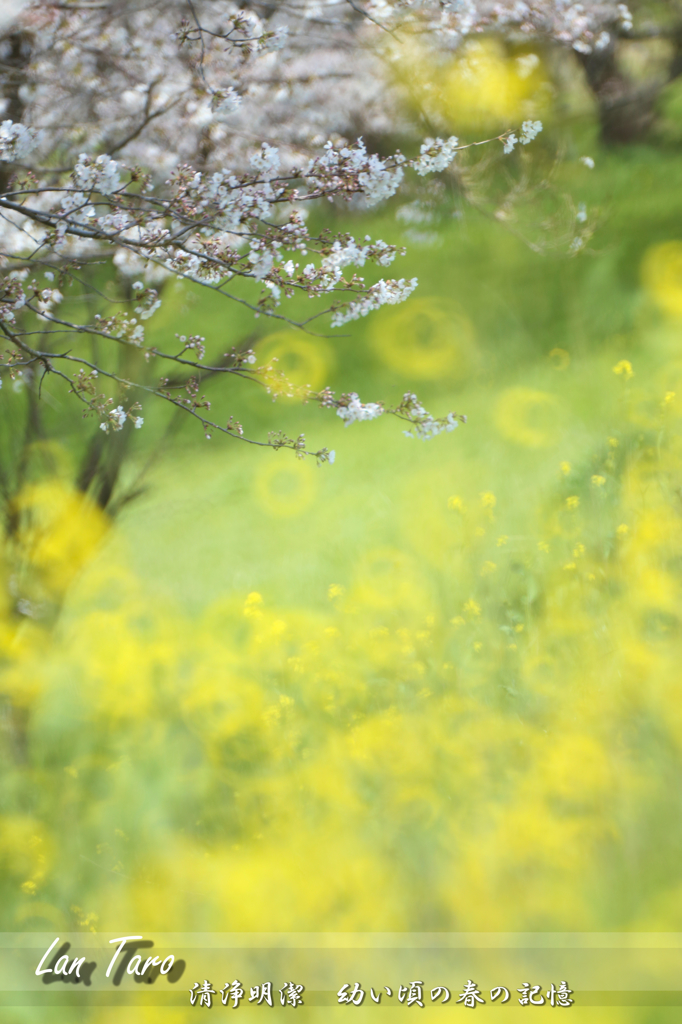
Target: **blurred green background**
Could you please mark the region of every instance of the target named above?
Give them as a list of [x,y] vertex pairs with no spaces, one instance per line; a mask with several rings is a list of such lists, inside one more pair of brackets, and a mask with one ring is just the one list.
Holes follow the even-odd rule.
[[[252,337],[259,360],[276,355],[295,381],[395,403],[410,389],[438,416],[456,408],[469,423],[428,443],[406,438],[392,417],[345,427],[331,412],[270,399],[253,386],[208,385],[217,408],[237,417],[253,437],[278,428],[336,450],[336,463],[322,466],[218,436],[207,442],[191,424],[180,425],[160,454],[161,414],[149,408],[125,473],[131,481],[153,454],[146,490],[113,522],[81,503],[66,483],[80,443],[75,425],[53,440],[54,475],[34,482],[22,499],[37,511],[25,542],[28,568],[64,600],[61,615],[48,631],[38,617],[3,615],[4,716],[0,841],[3,929],[61,931],[682,931],[680,775],[682,616],[682,163],[674,130],[677,96],[663,96],[669,134],[655,144],[602,151],[589,115],[554,121],[510,170],[529,182],[518,206],[507,205],[507,168],[490,170],[486,196],[474,209],[453,185],[432,196],[408,195],[377,214],[336,210],[337,227],[408,246],[396,276],[421,279],[413,298],[349,326],[344,336],[319,338],[279,328],[185,284],[170,283],[147,335],[153,344],[200,328],[215,353]],[[7,1009],[9,1020],[167,1020],[179,1009]],[[669,1020],[676,1009],[575,1008],[581,1020]]]

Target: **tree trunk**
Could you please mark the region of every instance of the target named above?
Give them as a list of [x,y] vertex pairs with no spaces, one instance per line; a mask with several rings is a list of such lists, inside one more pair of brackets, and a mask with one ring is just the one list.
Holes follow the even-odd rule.
[[[27,82],[27,68],[32,54],[32,38],[28,32],[15,31],[0,39],[0,97],[5,100],[5,107],[1,119],[10,119],[15,122],[22,122],[25,104],[22,94],[22,88]],[[5,191],[13,170],[9,164],[0,168],[0,190]]]
[[648,134],[655,120],[657,99],[665,81],[643,85],[633,85],[617,66],[615,46],[609,46],[606,50],[579,55],[589,85],[597,101],[602,139],[606,144],[621,144],[643,140]]

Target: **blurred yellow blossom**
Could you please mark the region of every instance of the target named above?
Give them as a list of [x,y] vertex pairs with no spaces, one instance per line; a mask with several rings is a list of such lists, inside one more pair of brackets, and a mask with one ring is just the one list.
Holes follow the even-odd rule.
[[565,349],[559,348],[555,348],[550,351],[549,356],[553,363],[553,364],[557,369],[562,370],[567,369],[571,361],[570,354]]
[[382,310],[371,322],[370,335],[373,347],[384,363],[402,376],[412,379],[437,379],[446,374],[450,380],[459,380],[471,372],[476,360],[475,332],[471,320],[451,301],[433,296],[426,298],[415,298],[403,305]]
[[274,373],[267,375],[267,382],[273,394],[277,394],[281,398],[296,398],[298,389],[309,387],[314,390],[319,390],[326,382],[335,362],[333,347],[323,338],[308,339],[293,330],[284,330],[268,335],[257,343],[258,363],[264,366],[273,362]]
[[465,613],[473,617],[479,617],[481,614],[481,608],[479,604],[473,599],[469,599],[464,605],[463,609]]
[[635,375],[630,361],[626,360],[620,360],[613,368],[614,373],[619,376],[623,376],[625,380],[629,380]]
[[251,592],[247,597],[244,604],[244,614],[247,618],[261,616],[262,614],[261,607],[263,604],[263,599],[261,594],[257,592]]
[[563,412],[556,395],[548,392],[522,386],[507,387],[500,395],[494,414],[495,425],[504,437],[518,445],[530,448],[542,448],[551,445],[558,438],[561,427]]
[[670,316],[675,317],[682,316],[682,242],[674,240],[653,245],[647,250],[643,259],[641,271],[643,284],[650,295],[659,307]]

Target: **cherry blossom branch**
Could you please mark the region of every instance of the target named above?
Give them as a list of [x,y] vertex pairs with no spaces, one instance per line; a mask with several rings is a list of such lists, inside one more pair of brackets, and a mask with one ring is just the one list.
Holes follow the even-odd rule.
[[[265,144],[251,158],[251,173],[238,176],[223,171],[208,175],[184,166],[177,169],[159,195],[146,175],[105,155],[95,158],[81,156],[65,182],[43,186],[34,175],[7,188],[0,196],[0,209],[22,239],[32,239],[32,252],[12,251],[0,299],[0,325],[18,350],[68,382],[88,413],[98,416],[103,431],[118,430],[130,419],[138,428],[143,422],[139,402],[125,407],[96,389],[100,376],[121,388],[161,399],[200,421],[205,432],[219,431],[260,446],[286,447],[328,462],[328,449],[310,453],[302,440],[279,435],[267,442],[246,438],[239,423],[219,424],[203,413],[211,404],[199,391],[205,377],[224,372],[260,383],[269,391],[296,394],[296,390],[270,366],[251,370],[255,357],[250,350],[218,366],[204,363],[204,339],[197,335],[180,339],[184,347],[176,354],[145,345],[143,324],[161,304],[158,290],[138,280],[132,286],[135,317],[124,311],[80,324],[55,314],[53,307],[65,299],[60,288],[21,283],[33,266],[57,266],[62,287],[71,277],[79,256],[113,254],[113,263],[127,275],[171,274],[211,289],[260,313],[303,327],[329,313],[335,328],[384,305],[404,301],[418,281],[383,279],[369,286],[355,271],[347,277],[343,269],[372,263],[388,267],[403,250],[380,240],[359,242],[348,233],[310,235],[296,206],[301,202],[363,194],[369,204],[381,202],[396,193],[407,169],[421,176],[446,170],[460,150],[472,147],[452,139],[426,139],[417,158],[408,160],[399,151],[385,160],[368,153],[361,139],[355,146],[327,146],[304,167],[281,174],[279,151]],[[92,336],[141,352],[147,364],[155,359],[176,363],[194,373],[185,380],[171,384],[165,377],[158,386],[130,379],[80,354],[39,351],[25,343],[29,334],[15,322],[28,311],[54,327],[51,333]],[[327,390],[316,395],[305,390],[296,396],[334,410],[347,423],[388,413],[410,424],[409,435],[425,439],[455,428],[464,418],[453,413],[436,420],[409,392],[395,409],[376,403],[362,404],[355,393],[337,399]],[[25,127],[6,120],[0,127],[0,157],[8,161],[26,156],[35,138]],[[341,297],[299,323],[276,311],[278,305],[298,292],[313,298]],[[263,291],[256,305],[226,290],[226,283],[236,276],[261,284]],[[519,140],[510,130],[479,144],[501,141],[508,152],[517,141],[527,145],[542,127],[539,123],[523,122]],[[286,202],[292,210],[284,224],[272,219],[272,211]],[[75,378],[54,368],[60,360],[82,367]],[[287,255],[318,258],[302,266]],[[188,348],[198,352],[198,358],[187,358]],[[150,85],[146,109],[151,110],[152,90]],[[187,398],[172,394],[184,388]]]

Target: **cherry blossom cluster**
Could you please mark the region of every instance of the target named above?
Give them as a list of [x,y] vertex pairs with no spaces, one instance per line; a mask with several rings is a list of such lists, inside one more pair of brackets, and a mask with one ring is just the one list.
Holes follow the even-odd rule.
[[416,437],[422,440],[427,440],[445,432],[449,433],[456,429],[460,422],[466,423],[466,416],[450,412],[443,417],[437,418],[425,410],[414,393],[404,393],[402,401],[394,411],[397,416],[410,424],[410,429],[403,432],[409,437]]
[[[28,0],[15,27],[22,35],[20,66],[12,58],[0,64],[0,83],[4,83],[5,115],[30,127],[40,127],[39,150],[46,165],[59,152],[59,159],[75,159],[79,152],[123,154],[128,160],[149,167],[160,180],[185,161],[208,170],[229,166],[244,170],[256,140],[274,140],[282,148],[287,164],[299,163],[327,140],[355,137],[358,124],[375,136],[406,122],[384,86],[380,61],[365,38],[378,30],[374,22],[360,17],[344,0],[330,4],[293,0],[278,4],[241,4],[228,0],[124,0],[116,4],[92,3],[72,4],[54,0]],[[13,52],[11,43],[0,42],[6,57]]]
[[405,32],[411,28],[431,35],[452,46],[468,36],[488,31],[508,34],[515,31],[523,38],[544,37],[569,46],[582,53],[604,50],[616,36],[629,33],[633,27],[632,14],[626,4],[612,0],[590,0],[580,3],[569,0],[366,0],[362,7],[366,14],[387,30]]
[[[282,175],[277,148],[265,144],[251,157],[252,172],[238,175],[223,170],[208,174],[182,165],[162,187],[155,188],[147,175],[104,154],[94,158],[81,153],[69,177],[51,185],[32,176],[16,181],[0,201],[10,234],[3,249],[4,263],[29,254],[38,242],[42,261],[71,257],[82,259],[113,250],[114,263],[124,274],[149,280],[173,273],[220,290],[235,277],[248,278],[265,286],[255,309],[271,313],[283,299],[302,290],[312,297],[340,291],[354,295],[332,305],[332,324],[336,327],[382,306],[405,300],[416,286],[416,280],[383,280],[367,288],[362,277],[345,278],[343,268],[373,263],[386,268],[402,250],[381,240],[359,243],[348,234],[310,236],[301,208],[312,200],[364,195],[370,203],[393,196],[407,167],[424,174],[445,169],[458,152],[457,139],[427,140],[416,160],[408,160],[399,152],[386,159],[368,153],[363,141],[337,148],[328,142],[321,156],[313,158],[303,167]],[[143,289],[144,304],[135,308],[143,321],[161,304],[157,290]],[[6,317],[26,302],[16,275],[5,302]],[[118,315],[120,330],[140,345],[144,335],[138,322]],[[529,142],[541,128],[540,122],[525,122],[521,130],[521,142]],[[320,260],[302,263],[301,258],[316,254]],[[506,132],[502,139],[516,137]]]
[[424,408],[414,393],[405,393],[400,403],[395,407],[384,407],[383,403],[371,402],[363,403],[356,392],[343,394],[337,399],[330,390],[326,390],[311,397],[323,407],[336,409],[337,416],[343,420],[346,427],[356,422],[375,419],[386,413],[397,417],[410,425],[410,429],[403,431],[409,437],[416,437],[426,440],[445,432],[452,432],[460,423],[466,423],[466,416],[452,412],[443,417],[436,418]]
[[523,121],[518,138],[513,132],[508,134],[504,141],[504,150],[505,154],[512,152],[516,144],[527,145],[534,140],[542,129],[542,121]]
[[0,125],[0,162],[15,162],[25,159],[35,147],[37,142],[37,133],[29,128],[22,124],[16,124],[11,120],[5,120]]

